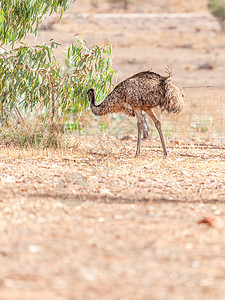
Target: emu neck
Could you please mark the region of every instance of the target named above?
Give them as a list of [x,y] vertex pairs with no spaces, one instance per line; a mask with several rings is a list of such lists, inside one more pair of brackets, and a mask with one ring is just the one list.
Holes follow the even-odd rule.
[[90,106],[93,113],[93,114],[98,115],[104,115],[109,113],[109,106],[107,104],[107,96],[105,99],[101,104],[97,105],[96,105],[95,101],[95,97],[93,93],[91,100]]
[[94,109],[96,107],[95,100],[95,95],[93,94],[92,96],[90,106],[91,104],[91,110],[94,106]]

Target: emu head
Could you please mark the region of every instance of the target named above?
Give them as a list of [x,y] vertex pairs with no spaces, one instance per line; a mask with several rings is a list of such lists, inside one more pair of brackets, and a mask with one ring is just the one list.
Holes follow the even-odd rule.
[[95,92],[93,88],[92,88],[90,89],[89,89],[87,93],[89,101],[91,102],[92,101],[95,99]]

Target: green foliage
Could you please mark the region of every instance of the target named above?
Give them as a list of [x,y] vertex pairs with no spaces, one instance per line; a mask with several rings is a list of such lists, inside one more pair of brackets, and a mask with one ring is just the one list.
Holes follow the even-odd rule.
[[[65,74],[70,74],[71,78],[72,84],[71,96],[74,96],[76,100],[73,104],[75,105],[78,112],[80,112],[83,105],[87,106],[87,91],[90,87],[94,87],[96,91],[98,97],[104,97],[108,93],[110,88],[112,84],[112,80],[114,72],[112,68],[111,52],[111,48],[110,44],[105,45],[101,46],[96,45],[89,49],[85,40],[79,37],[72,43],[72,46],[68,48],[66,62],[67,69]],[[70,103],[67,99],[67,101],[63,103],[68,107]]]
[[[111,57],[111,47],[109,44],[101,46],[94,46],[88,49],[86,41],[78,37],[67,50],[65,61],[66,68],[56,60],[54,53],[54,49],[60,45],[52,41],[43,45],[29,46],[22,43],[20,47],[7,51],[2,47],[0,50],[0,124],[4,127],[11,122],[12,116],[16,112],[20,120],[24,125],[23,115],[27,116],[33,114],[33,121],[37,117],[41,117],[43,124],[51,124],[51,129],[56,121],[62,122],[68,130],[80,130],[79,123],[79,117],[83,109],[87,107],[87,90],[92,87],[95,89],[99,98],[103,97],[108,93],[112,83],[113,71]],[[26,36],[27,32],[30,31],[36,35],[39,27],[39,23],[43,20],[44,16],[60,11],[62,16],[64,10],[70,5],[71,0],[46,0],[42,1],[34,0],[2,0],[0,3],[0,39],[3,44],[11,44],[12,46]],[[25,139],[22,144],[27,144]],[[38,135],[34,135],[36,140]]]
[[113,73],[111,58],[111,49],[110,45],[101,46],[95,46],[92,48],[88,48],[86,42],[81,38],[77,38],[68,49],[66,60],[66,71],[60,63],[55,60],[53,50],[60,45],[54,42],[40,46],[29,47],[25,45],[9,51],[5,51],[0,54],[0,110],[2,113],[2,119],[6,119],[12,110],[16,107],[26,112],[31,112],[34,108],[38,107],[40,111],[46,115],[51,115],[53,121],[54,117],[58,118],[67,113],[72,113],[78,115],[81,113],[82,109],[86,107],[87,91],[90,87],[94,87],[98,94],[104,95],[108,92],[111,85]]
[[17,41],[19,41],[26,36],[27,32],[30,31],[37,35],[38,29],[40,23],[46,15],[50,15],[54,12],[58,12],[61,11],[61,16],[66,8],[70,5],[71,1],[69,0],[45,0],[41,1],[37,0],[0,0],[0,38],[3,44],[12,43],[12,45]]
[[59,45],[53,42],[49,45],[29,47],[25,45],[7,52],[6,50],[0,54],[0,104],[3,111],[10,108],[11,111],[16,106],[32,110],[37,103],[40,103],[45,106],[49,102],[51,87],[51,78],[58,72],[59,74],[59,66],[55,61],[52,50]]
[[208,3],[208,7],[211,13],[219,20],[221,27],[221,28],[223,32],[225,28],[224,24],[225,18],[225,0],[209,0]]

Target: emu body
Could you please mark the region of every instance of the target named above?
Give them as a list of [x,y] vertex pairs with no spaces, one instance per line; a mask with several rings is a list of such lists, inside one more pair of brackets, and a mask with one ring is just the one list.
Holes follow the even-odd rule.
[[161,124],[152,109],[159,106],[163,112],[165,110],[169,113],[179,113],[182,109],[184,101],[184,93],[181,87],[177,85],[170,80],[170,76],[162,76],[156,73],[149,71],[136,74],[133,76],[128,78],[117,85],[101,104],[97,105],[95,103],[95,93],[93,89],[88,90],[88,96],[92,112],[96,115],[105,115],[111,113],[123,113],[132,116],[136,116],[137,120],[138,135],[136,157],[140,155],[141,135],[142,131],[145,138],[148,132],[148,127],[143,112],[146,112],[152,119],[159,133],[163,149],[164,156],[167,156],[167,152],[161,128]]

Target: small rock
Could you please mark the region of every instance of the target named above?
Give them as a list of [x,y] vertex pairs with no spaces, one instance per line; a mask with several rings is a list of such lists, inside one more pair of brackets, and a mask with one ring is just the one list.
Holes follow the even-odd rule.
[[223,218],[216,216],[212,217],[208,217],[204,218],[198,222],[199,225],[204,224],[205,224],[212,227],[219,229],[225,228],[225,220]]

